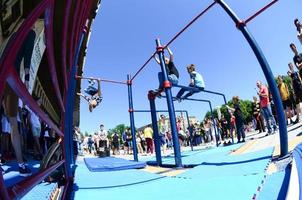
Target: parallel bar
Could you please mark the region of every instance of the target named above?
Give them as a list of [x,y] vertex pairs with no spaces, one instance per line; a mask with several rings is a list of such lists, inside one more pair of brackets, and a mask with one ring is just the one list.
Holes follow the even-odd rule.
[[[176,122],[175,111],[173,102],[172,98],[172,94],[171,87],[167,87],[164,89],[167,97],[167,105],[169,112],[170,124],[172,135],[173,142],[173,146],[175,158],[175,165],[180,168],[182,167],[182,164],[181,153],[178,139],[178,135],[176,126]],[[157,52],[160,62],[161,69],[163,76],[163,81],[165,84],[165,82],[169,83],[168,77],[164,61],[164,55],[163,51],[159,51]],[[157,49],[160,49],[162,47],[159,39],[156,39],[156,45]]]
[[56,133],[62,137],[64,137],[63,133],[62,132],[42,110],[37,104],[32,97],[28,92],[25,86],[22,82],[17,73],[14,69],[11,69],[10,74],[7,80],[8,83],[15,92],[22,100],[25,104],[29,106],[32,111],[38,115],[40,119],[50,126],[51,128],[55,130]]
[[246,24],[252,20],[264,11],[277,2],[279,0],[274,0],[268,4],[254,14],[247,19],[245,21]]
[[67,43],[67,38],[68,24],[68,20],[69,18],[71,5],[72,1],[70,0],[66,0],[66,3],[63,16],[64,16],[62,28],[63,29],[62,34],[62,70],[64,86],[64,90],[67,91],[67,84],[68,86],[67,79],[67,52],[66,54],[67,47],[66,49]]
[[[134,114],[133,112],[129,112],[130,118],[130,125],[131,129],[132,141],[134,161],[138,161],[138,152],[136,142],[136,132],[134,118]],[[127,79],[129,84],[127,85],[128,87],[128,94],[129,110],[133,110],[133,97],[132,90],[131,77],[130,75],[127,75]]]
[[275,81],[274,76],[268,63],[261,49],[252,35],[248,30],[245,23],[242,23],[242,22],[226,3],[222,0],[216,0],[231,18],[237,26],[239,30],[240,30],[252,49],[261,67],[266,79],[272,95],[274,103],[275,103],[277,115],[279,123],[279,128],[280,146],[281,152],[280,156],[283,157],[287,155],[288,151],[288,141],[287,128],[286,121],[283,109],[283,107],[279,91]]
[[49,67],[52,82],[59,104],[60,108],[62,112],[65,112],[65,110],[61,93],[59,88],[59,84],[58,82],[56,69],[54,51],[54,46],[53,31],[53,27],[54,7],[54,1],[52,0],[47,9],[46,7],[45,14],[45,34],[46,50]]
[[47,177],[56,169],[62,165],[65,161],[66,160],[61,160],[55,164],[41,171],[36,174],[32,175],[29,179],[26,179],[12,186],[8,189],[10,199],[20,199],[28,192],[34,187],[42,181]]

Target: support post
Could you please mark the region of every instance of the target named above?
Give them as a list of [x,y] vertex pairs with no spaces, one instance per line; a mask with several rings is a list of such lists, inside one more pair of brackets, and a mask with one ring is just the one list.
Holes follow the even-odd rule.
[[157,119],[157,115],[155,102],[155,98],[149,91],[148,96],[148,98],[150,103],[150,107],[152,123],[153,131],[153,135],[155,148],[156,160],[158,166],[162,166],[161,149],[160,139],[161,139],[159,135],[158,128]]
[[138,154],[136,142],[136,134],[134,118],[133,107],[133,102],[132,87],[132,83],[130,75],[128,73],[127,77],[128,95],[129,109],[130,121],[130,125],[132,137],[133,151],[134,161],[138,161]]
[[[73,116],[75,92],[76,88],[76,81],[74,78],[70,78],[69,81],[67,93],[67,96],[65,104],[66,111],[64,119],[64,148],[66,157],[65,158],[66,162],[65,167],[66,165],[67,179],[67,180],[71,179],[72,175],[72,167],[75,162],[73,156],[74,155],[73,148],[72,143],[73,145],[73,120],[72,116]],[[83,41],[85,34],[86,33],[82,33],[81,39],[80,39],[73,62],[73,65],[71,69],[71,77],[75,77],[77,73],[77,63],[80,51]]]
[[166,94],[167,103],[169,114],[171,130],[172,134],[173,144],[175,159],[175,164],[178,168],[182,167],[181,153],[178,139],[178,135],[176,125],[176,121],[174,105],[172,98],[171,84],[170,83],[168,79],[168,78],[164,62],[164,57],[163,48],[160,43],[160,39],[156,39],[157,52],[160,62],[161,69],[163,74],[164,85],[164,89]]
[[235,23],[237,27],[242,33],[252,49],[261,67],[266,79],[276,107],[276,111],[279,123],[280,141],[280,150],[281,148],[280,156],[283,157],[288,154],[288,141],[286,121],[285,119],[281,98],[279,92],[274,79],[274,76],[266,59],[262,51],[256,41],[252,35],[248,30],[245,22],[240,20],[227,4],[222,0],[216,0],[216,1],[225,11],[231,18]]

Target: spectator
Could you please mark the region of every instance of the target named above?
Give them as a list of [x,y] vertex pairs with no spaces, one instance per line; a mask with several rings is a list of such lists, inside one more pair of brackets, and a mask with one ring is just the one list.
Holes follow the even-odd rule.
[[153,131],[151,127],[151,125],[148,125],[144,130],[144,136],[146,140],[147,146],[147,153],[149,153],[153,154]]
[[302,26],[301,22],[297,19],[295,19],[294,22],[295,25],[297,30],[297,36],[301,44],[302,44]]
[[112,141],[113,155],[118,155],[119,153],[119,136],[117,132],[115,132],[112,137]]
[[[259,91],[257,94],[259,95],[260,99],[260,104],[263,115],[266,121],[266,124],[268,129],[268,133],[267,135],[273,134],[277,130],[277,126],[274,118],[272,114],[269,98],[268,88],[265,86],[259,81],[258,80],[256,84],[259,89]],[[274,129],[272,133],[272,128]],[[237,118],[236,119],[237,121]]]
[[263,119],[261,113],[261,111],[260,102],[259,102],[257,97],[255,95],[253,98],[252,108],[253,110],[253,116],[256,121],[256,130],[259,130],[259,133],[266,131],[265,130]]

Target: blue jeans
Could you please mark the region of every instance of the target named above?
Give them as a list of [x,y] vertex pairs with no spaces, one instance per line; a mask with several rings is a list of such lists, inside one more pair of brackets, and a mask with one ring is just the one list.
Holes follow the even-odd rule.
[[[177,85],[178,83],[178,79],[176,75],[172,74],[170,74],[169,76],[168,74],[168,79],[172,84],[173,85]],[[163,82],[164,81],[163,74],[164,73],[160,72],[158,74],[159,84],[159,88],[162,88]]]
[[182,97],[182,95],[188,90],[184,88],[183,89],[182,87],[176,96],[177,98],[186,98],[192,96],[192,95],[201,91],[202,90],[204,90],[204,89],[203,87],[199,87],[195,85],[191,85],[191,83],[189,86],[194,88],[199,89],[200,91],[187,91],[189,92]]
[[85,90],[84,88],[84,92],[92,96],[96,94],[98,91],[99,90],[93,87],[94,86],[89,85]]
[[262,107],[262,113],[265,119],[267,125],[268,131],[268,133],[271,133],[272,131],[272,125],[275,131],[277,129],[276,122],[272,114],[271,108],[269,104],[267,107]]

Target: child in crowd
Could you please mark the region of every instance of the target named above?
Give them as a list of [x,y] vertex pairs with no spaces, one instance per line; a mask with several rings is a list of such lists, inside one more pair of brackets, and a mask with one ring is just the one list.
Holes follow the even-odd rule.
[[200,92],[202,90],[204,90],[205,86],[204,80],[202,76],[202,75],[197,72],[196,73],[196,68],[194,64],[189,64],[191,65],[187,66],[187,70],[190,76],[190,82],[189,86],[200,90],[200,91],[196,90],[189,91],[188,93],[183,96],[182,96],[187,89],[181,88],[181,89],[176,96],[177,99],[187,98],[187,97],[191,96],[195,93]]

